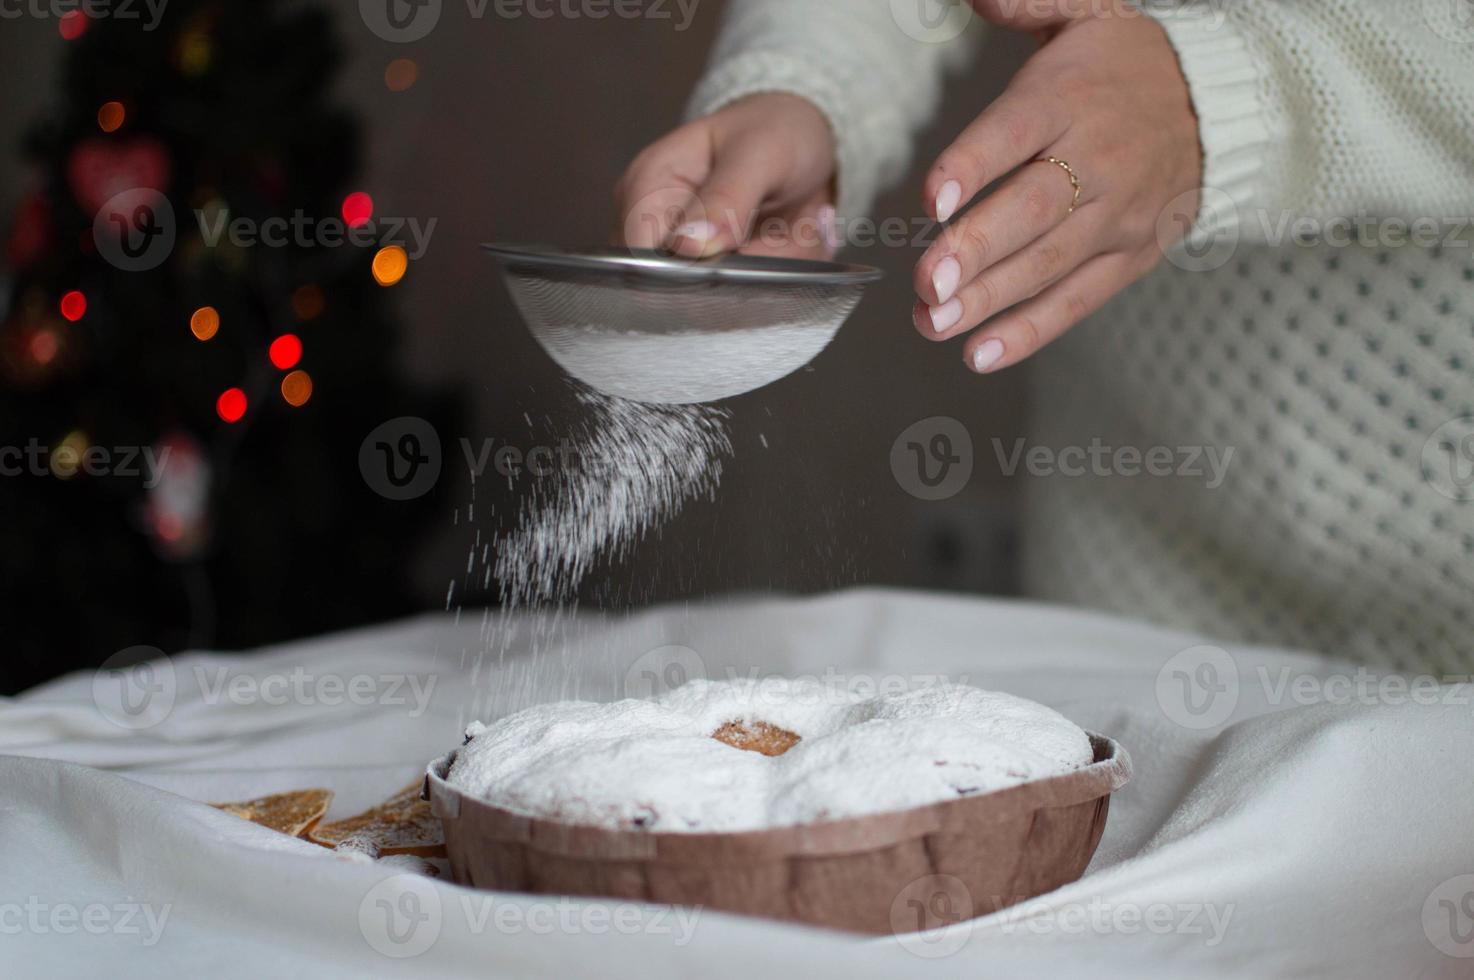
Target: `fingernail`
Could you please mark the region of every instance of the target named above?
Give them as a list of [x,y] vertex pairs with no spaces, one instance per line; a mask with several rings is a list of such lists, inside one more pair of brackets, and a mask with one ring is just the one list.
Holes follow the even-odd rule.
[[957,259],[951,256],[947,256],[937,264],[932,275],[932,283],[939,303],[944,303],[950,299],[959,285],[961,272],[960,264]]
[[953,326],[960,320],[963,310],[960,300],[954,299],[937,306],[930,307],[929,312],[932,324],[933,330],[939,333],[944,331]]
[[818,217],[820,227],[828,253],[831,258],[836,254],[842,244],[837,227],[837,212],[833,206],[826,205],[819,210]]
[[687,238],[697,242],[703,243],[715,237],[718,233],[718,229],[712,222],[705,220],[699,220],[682,225],[675,230],[675,236]]
[[973,355],[973,369],[979,373],[985,373],[1002,358],[1004,351],[1004,344],[999,340],[995,338],[986,341],[976,349]]
[[952,217],[961,201],[962,188],[956,180],[948,180],[938,191],[935,201],[936,220],[944,222]]

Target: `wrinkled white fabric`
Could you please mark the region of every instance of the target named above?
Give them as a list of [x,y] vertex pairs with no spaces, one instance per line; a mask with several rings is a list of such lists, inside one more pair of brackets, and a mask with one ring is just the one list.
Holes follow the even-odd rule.
[[[149,730],[125,731],[98,714],[91,675],[71,675],[0,707],[0,760],[0,943],[5,977],[210,975],[215,976],[763,976],[1218,977],[1464,977],[1471,961],[1443,953],[1474,930],[1459,888],[1474,885],[1468,822],[1474,800],[1463,773],[1474,750],[1474,713],[1466,687],[1423,688],[1421,696],[1329,660],[1265,648],[1196,649],[1200,638],[1112,618],[1039,605],[867,590],[810,598],[670,607],[627,618],[580,617],[536,667],[516,643],[502,665],[484,664],[472,685],[480,625],[437,617],[238,655],[187,655],[157,669],[175,680],[174,709]],[[1085,878],[1030,903],[904,944],[702,912],[684,922],[640,909],[614,919],[607,903],[483,893],[415,877],[383,882],[400,869],[345,861],[191,801],[244,798],[294,787],[327,786],[339,793],[330,816],[346,815],[385,797],[458,742],[463,724],[556,696],[607,699],[635,692],[663,662],[715,678],[757,669],[851,684],[950,679],[1036,699],[1127,746],[1136,776],[1114,799],[1104,838]],[[94,934],[52,928],[52,910],[93,904],[117,927]],[[324,704],[356,677],[373,678],[368,704]],[[270,705],[249,693],[275,690],[301,676],[293,704]],[[424,699],[382,677],[417,676]],[[402,946],[384,942],[389,915],[398,913]],[[144,905],[163,923],[152,945]],[[233,701],[217,669],[238,680]],[[116,910],[133,905],[129,933]]]

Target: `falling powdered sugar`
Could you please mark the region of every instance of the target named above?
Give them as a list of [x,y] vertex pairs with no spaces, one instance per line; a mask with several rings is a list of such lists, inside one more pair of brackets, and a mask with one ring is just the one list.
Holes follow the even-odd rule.
[[[555,697],[575,696],[583,673],[565,656],[547,656],[563,646],[575,624],[581,584],[602,564],[626,559],[635,545],[697,497],[713,498],[732,445],[726,427],[730,412],[705,404],[673,405],[634,402],[575,387],[578,414],[546,466],[533,466],[531,452],[522,471],[532,477],[514,510],[483,509],[492,527],[477,527],[462,580],[450,582],[445,608],[460,622],[459,592],[495,588],[499,608],[483,610],[474,661],[467,646],[461,648],[461,666],[470,668],[470,684],[479,690],[461,710],[461,718],[486,717]],[[468,516],[474,524],[477,468],[473,470]],[[526,654],[509,661],[508,654],[515,649]]]
[[672,518],[691,498],[714,495],[721,476],[723,459],[732,452],[725,409],[700,404],[680,405],[650,404],[615,398],[584,389],[576,397],[584,412],[570,441],[572,463],[537,485],[519,513],[515,526],[498,545],[489,572],[498,581],[503,609],[568,602],[600,559],[618,560],[652,528]]

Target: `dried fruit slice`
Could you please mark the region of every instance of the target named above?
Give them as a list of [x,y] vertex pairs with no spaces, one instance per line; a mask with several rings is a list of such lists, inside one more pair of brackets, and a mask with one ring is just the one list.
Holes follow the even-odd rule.
[[270,795],[247,801],[224,803],[214,803],[210,805],[244,819],[292,836],[302,836],[317,825],[328,808],[334,795],[332,790],[318,788],[293,791]]
[[770,757],[782,755],[800,741],[800,736],[788,730],[760,721],[753,722],[729,721],[712,733],[711,737],[733,747],[747,751],[754,751]]
[[316,827],[309,836],[312,841],[326,847],[366,852],[375,857],[395,855],[414,855],[422,857],[444,857],[444,836],[440,819],[432,814],[428,803],[419,798],[422,782],[416,781],[383,803],[355,816]]

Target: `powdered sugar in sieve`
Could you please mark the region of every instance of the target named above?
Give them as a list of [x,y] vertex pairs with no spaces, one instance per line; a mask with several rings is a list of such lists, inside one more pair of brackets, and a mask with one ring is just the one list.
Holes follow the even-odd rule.
[[872,267],[733,254],[699,262],[650,251],[607,248],[574,252],[537,246],[484,245],[503,266],[510,293],[536,339],[567,373],[604,394],[644,402],[681,404],[714,401],[759,388],[804,366],[828,344],[860,299],[864,286],[882,275]]

